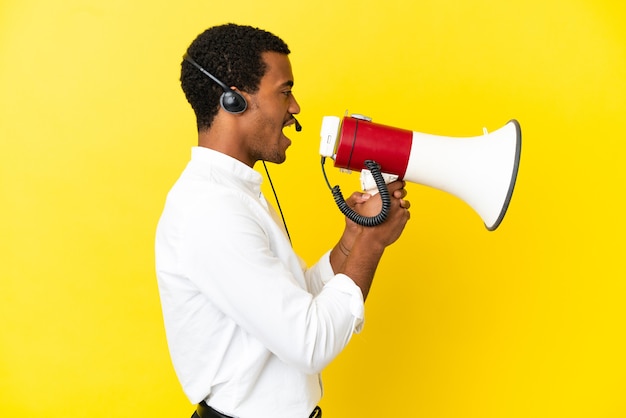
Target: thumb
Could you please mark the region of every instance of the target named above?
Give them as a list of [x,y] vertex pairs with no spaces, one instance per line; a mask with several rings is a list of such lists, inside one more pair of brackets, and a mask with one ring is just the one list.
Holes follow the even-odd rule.
[[355,205],[363,203],[370,199],[372,195],[368,193],[354,192],[353,194],[346,199],[346,203],[351,207],[354,207]]

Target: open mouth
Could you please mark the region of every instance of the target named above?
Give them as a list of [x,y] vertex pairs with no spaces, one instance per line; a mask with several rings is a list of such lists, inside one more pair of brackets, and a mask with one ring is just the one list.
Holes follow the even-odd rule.
[[291,117],[286,121],[284,122],[283,127],[283,128],[292,126],[293,125],[296,123],[295,118]]
[[292,115],[290,115],[290,118],[285,122],[284,123],[283,128],[289,126],[295,125],[295,128],[296,132],[300,132],[302,129],[302,127],[296,118]]

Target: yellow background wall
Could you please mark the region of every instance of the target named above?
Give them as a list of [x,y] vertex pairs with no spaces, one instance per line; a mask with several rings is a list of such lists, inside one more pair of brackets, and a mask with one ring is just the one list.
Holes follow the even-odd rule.
[[[153,268],[153,233],[166,193],[185,164],[195,140],[194,119],[177,82],[182,53],[195,36],[209,26],[231,21],[263,27],[284,38],[291,48],[303,132],[296,134],[285,165],[270,167],[296,248],[311,263],[335,240],[342,223],[319,169],[318,133],[322,116],[364,112],[377,122],[440,135],[472,136],[501,127],[511,118],[519,119],[523,132],[522,164],[511,208],[499,230],[487,233],[478,217],[460,200],[419,185],[409,185],[413,216],[403,238],[387,254],[368,302],[366,328],[325,372],[324,416],[497,417],[626,417],[625,268],[624,156],[626,152],[626,6],[614,0],[494,0],[350,1],[177,1],[1,0],[0,21],[0,416],[93,417],[188,417],[192,410],[180,389],[169,362]],[[358,175],[346,176],[327,164],[331,181],[350,191],[358,186]]]

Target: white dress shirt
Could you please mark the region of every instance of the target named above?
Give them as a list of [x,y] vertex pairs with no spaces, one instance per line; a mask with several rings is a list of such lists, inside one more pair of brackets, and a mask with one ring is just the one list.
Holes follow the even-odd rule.
[[328,252],[309,270],[294,252],[275,211],[266,202],[261,192],[262,176],[250,167],[228,156],[206,148],[193,147],[191,160],[169,194],[156,233],[156,268],[168,345],[176,373],[189,400],[195,404],[203,400],[219,411],[237,418],[306,418],[323,395],[319,373],[346,345],[354,332],[359,332],[363,322],[363,296],[357,285],[347,276],[333,273]]

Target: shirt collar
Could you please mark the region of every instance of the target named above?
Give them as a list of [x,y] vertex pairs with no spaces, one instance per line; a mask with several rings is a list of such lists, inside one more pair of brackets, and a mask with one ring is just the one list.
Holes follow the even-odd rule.
[[198,168],[217,169],[226,171],[231,175],[233,180],[237,179],[249,188],[256,193],[260,193],[260,187],[262,180],[262,176],[257,171],[238,160],[230,156],[206,147],[197,146],[192,148],[191,157],[192,162],[197,162]]

